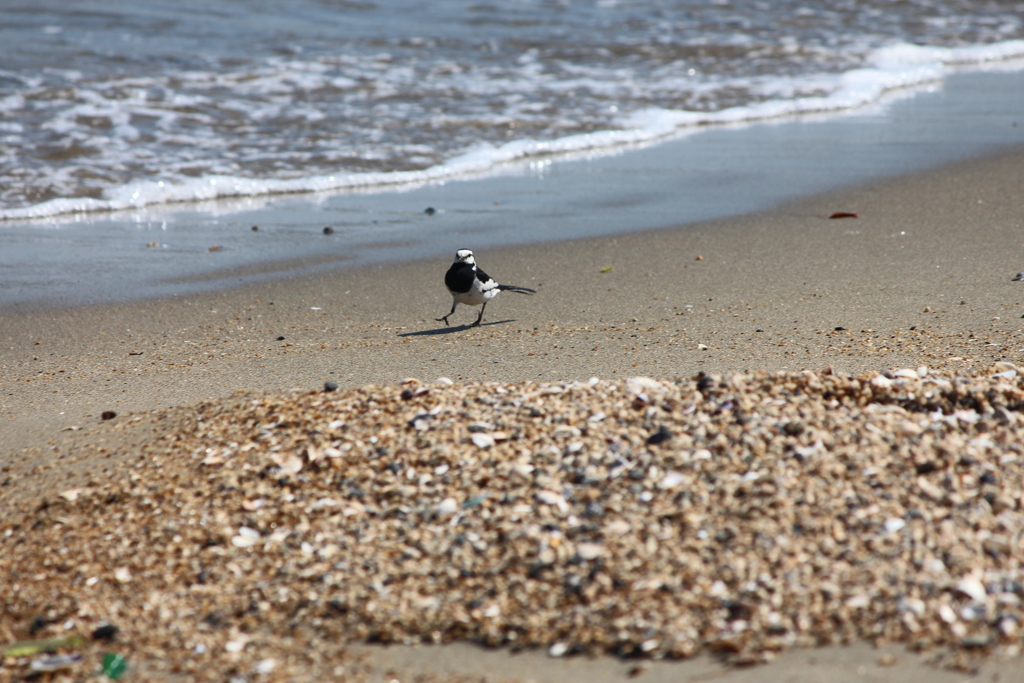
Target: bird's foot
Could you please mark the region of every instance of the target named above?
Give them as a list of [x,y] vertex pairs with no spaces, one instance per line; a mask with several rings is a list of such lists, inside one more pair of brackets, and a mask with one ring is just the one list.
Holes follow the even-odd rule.
[[446,317],[439,318],[434,320],[441,322],[442,321],[444,322],[446,326],[449,326],[448,317],[449,316],[444,316]]

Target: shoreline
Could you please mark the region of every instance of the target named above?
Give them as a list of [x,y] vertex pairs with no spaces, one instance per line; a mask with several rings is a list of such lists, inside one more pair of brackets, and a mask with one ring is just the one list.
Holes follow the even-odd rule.
[[168,206],[104,216],[77,216],[64,220],[0,224],[6,246],[0,264],[6,275],[0,311],[50,309],[201,293],[304,276],[329,276],[331,271],[446,256],[469,241],[479,250],[621,234],[720,220],[772,209],[780,204],[1024,146],[1024,70],[1004,72],[995,69],[955,73],[943,81],[910,91],[892,93],[885,102],[849,113],[699,130],[655,145],[611,155],[513,165],[493,175],[388,192],[292,196]]

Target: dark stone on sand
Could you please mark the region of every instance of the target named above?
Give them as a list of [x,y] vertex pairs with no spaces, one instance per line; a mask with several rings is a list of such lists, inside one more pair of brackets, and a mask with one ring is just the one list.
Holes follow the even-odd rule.
[[109,411],[103,411],[100,416],[102,420],[109,420],[115,418],[118,414],[114,411],[107,410]]
[[275,339],[278,341],[282,341],[285,340],[285,337],[283,336],[279,336]]
[[603,507],[600,503],[594,502],[590,502],[586,504],[583,514],[583,518],[591,518],[591,519],[604,517],[605,511]]
[[323,229],[323,234],[326,235],[330,235],[335,233],[335,229],[329,226],[325,226]]
[[649,436],[646,441],[647,445],[655,445],[660,444],[671,439],[674,435],[662,424],[657,431]]
[[119,630],[117,626],[109,623],[105,623],[94,629],[91,635],[94,640],[98,640],[109,641],[114,639]]
[[29,636],[34,636],[44,628],[54,622],[45,617],[38,615],[32,619],[28,629]]
[[202,621],[212,627],[216,628],[222,626],[224,623],[224,619],[219,613],[215,612],[210,612],[204,617]]
[[432,207],[427,207],[423,212],[427,215],[433,215],[436,213],[436,209]]
[[783,426],[783,430],[787,435],[796,436],[804,432],[805,427],[802,421],[797,420],[788,422]]
[[332,392],[338,389],[338,385],[334,382],[329,381],[324,383],[324,392]]
[[847,328],[840,326],[836,326],[834,329],[834,331],[845,331]]

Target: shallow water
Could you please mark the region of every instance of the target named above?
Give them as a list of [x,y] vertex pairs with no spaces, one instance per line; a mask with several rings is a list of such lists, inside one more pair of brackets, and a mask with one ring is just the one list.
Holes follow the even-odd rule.
[[[964,72],[936,85],[892,94],[886,101],[850,114],[696,130],[667,142],[569,160],[534,160],[509,165],[478,179],[424,184],[391,191],[262,196],[191,204],[173,204],[113,213],[97,213],[0,224],[0,311],[82,304],[197,292],[288,275],[312,274],[340,267],[436,256],[442,273],[455,249],[468,246],[480,252],[492,247],[644,230],[732,216],[769,207],[790,199],[888,175],[910,172],[1024,144],[1024,70]],[[323,235],[325,224],[335,233]]]
[[172,3],[6,1],[0,18],[0,218],[16,219],[136,207],[175,201],[413,183],[486,172],[503,163],[568,151],[601,152],[623,145],[663,139],[702,124],[768,119],[808,111],[840,111],[877,102],[893,89],[942,80],[956,62],[979,63],[1024,54],[1024,27],[1019,2],[960,0],[732,1],[509,0],[499,3],[458,1],[188,0]]

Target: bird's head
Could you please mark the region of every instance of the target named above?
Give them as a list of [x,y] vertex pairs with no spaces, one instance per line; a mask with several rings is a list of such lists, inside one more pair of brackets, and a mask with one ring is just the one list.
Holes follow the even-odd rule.
[[455,262],[468,263],[466,264],[475,265],[475,259],[472,251],[468,249],[458,249],[455,255]]

